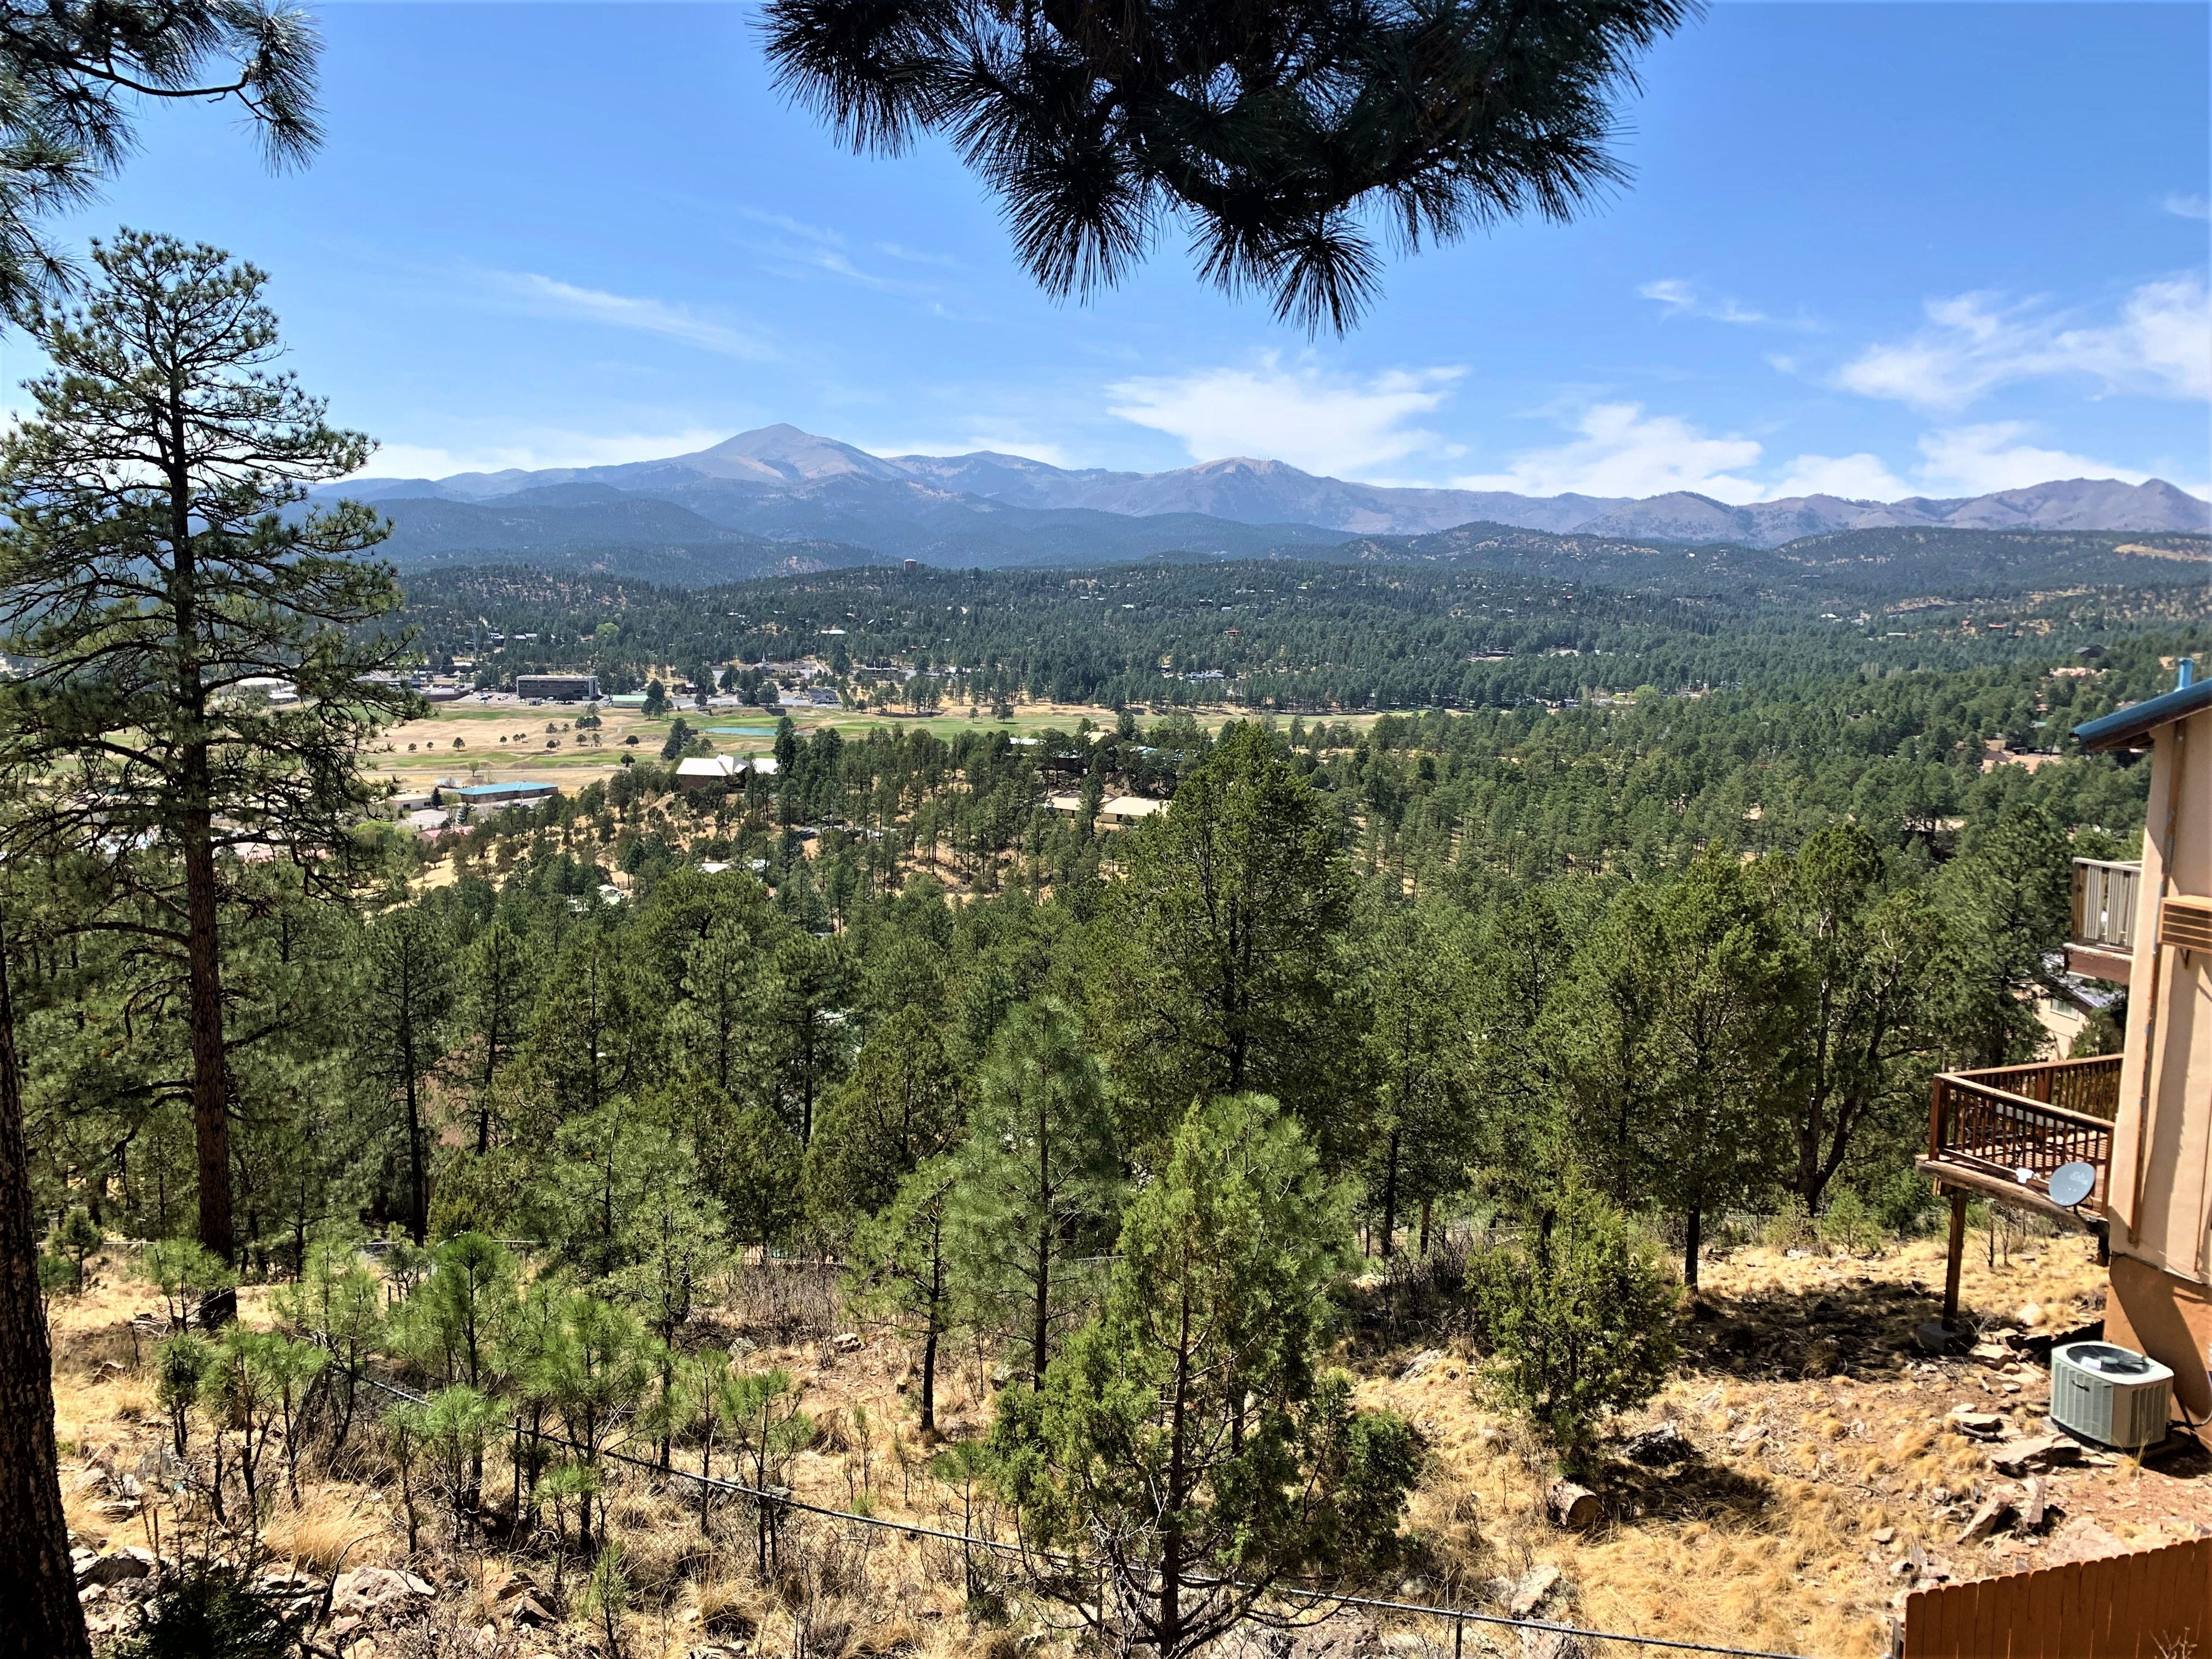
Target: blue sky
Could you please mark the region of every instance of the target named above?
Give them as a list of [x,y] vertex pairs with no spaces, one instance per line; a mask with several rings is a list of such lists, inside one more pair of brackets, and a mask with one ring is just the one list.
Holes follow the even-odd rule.
[[[1857,496],[1972,494],[2059,476],[2162,477],[2201,492],[2212,483],[2212,325],[2207,310],[2212,13],[2205,5],[1722,3],[1651,57],[1621,145],[1634,184],[1573,226],[1517,225],[1389,264],[1385,296],[1355,335],[1316,342],[1200,284],[1172,228],[1139,277],[1088,306],[1049,302],[1013,266],[994,204],[940,146],[895,160],[852,157],[768,87],[747,5],[345,4],[325,8],[328,145],[304,173],[267,174],[228,115],[197,109],[156,114],[143,149],[78,231],[126,223],[215,241],[266,267],[301,376],[386,447],[372,471],[406,474],[645,459],[781,420],[884,453],[1003,448],[1064,464],[1156,469],[1243,453],[1358,479],[1631,495],[1687,487],[1737,501],[1822,489]],[[8,341],[6,379],[20,379],[27,355]]]

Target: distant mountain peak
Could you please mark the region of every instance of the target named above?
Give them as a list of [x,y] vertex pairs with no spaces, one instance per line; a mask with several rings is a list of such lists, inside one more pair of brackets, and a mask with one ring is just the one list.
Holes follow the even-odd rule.
[[1864,501],[1820,494],[1736,507],[1686,489],[1638,499],[1372,485],[1311,474],[1280,459],[1231,455],[1157,474],[1060,467],[1024,456],[983,451],[951,456],[881,456],[781,422],[738,434],[703,450],[658,460],[586,468],[461,475],[434,482],[364,479],[323,491],[373,501],[412,496],[488,501],[559,486],[593,486],[672,501],[743,532],[890,545],[890,525],[927,526],[931,546],[957,542],[962,525],[1004,524],[1009,509],[1096,513],[1139,520],[1190,514],[1227,525],[1304,526],[1350,535],[1424,534],[1481,521],[1523,529],[1690,543],[1728,541],[1768,548],[1804,536],[1863,528],[1926,527],[2203,533],[2212,531],[2212,506],[2164,481],[2057,480],[1972,498]]

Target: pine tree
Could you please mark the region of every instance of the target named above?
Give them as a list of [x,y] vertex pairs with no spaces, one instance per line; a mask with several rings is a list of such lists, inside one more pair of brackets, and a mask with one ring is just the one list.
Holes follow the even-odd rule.
[[460,1000],[465,1030],[477,1052],[471,1080],[477,1095],[475,1151],[480,1158],[491,1152],[494,1088],[502,1068],[513,1059],[522,1037],[534,988],[536,963],[526,938],[496,916],[470,945],[465,955],[461,975]]
[[311,885],[339,888],[355,874],[350,827],[374,795],[356,766],[364,739],[413,702],[410,691],[372,677],[401,659],[405,638],[366,628],[398,602],[389,569],[357,558],[386,533],[374,513],[352,503],[288,514],[316,485],[357,471],[370,451],[366,439],[327,426],[320,403],[268,367],[280,353],[276,321],[261,300],[265,275],[211,248],[127,232],[93,251],[99,276],[82,307],[38,310],[28,331],[56,367],[28,385],[36,411],[0,446],[0,646],[37,662],[0,697],[0,768],[39,782],[7,838],[15,856],[88,856],[117,893],[151,902],[112,921],[180,959],[187,987],[202,1243],[228,1260],[234,1250],[220,919],[240,883],[233,853],[249,847],[286,851]]
[[1623,1206],[1653,1201],[1685,1219],[1685,1282],[1696,1288],[1703,1218],[1723,1206],[1754,1201],[1784,1175],[1805,1018],[1802,964],[1789,950],[1771,902],[1741,864],[1715,849],[1653,898],[1634,889],[1617,901],[1556,992],[1545,1017],[1577,1146]]
[[1528,214],[1563,221],[1626,176],[1609,154],[1615,100],[1633,89],[1636,58],[1695,14],[1686,0],[1616,0],[1560,8],[1490,0],[1396,9],[1329,0],[1239,7],[1194,0],[1009,9],[981,0],[774,0],[769,9],[769,55],[785,88],[820,110],[855,150],[900,151],[926,131],[945,135],[1003,201],[1021,261],[1049,293],[1085,295],[1121,280],[1171,223],[1188,230],[1202,275],[1231,294],[1252,286],[1271,293],[1278,317],[1343,330],[1376,292],[1379,262],[1362,220],[1385,220],[1413,246]]
[[951,1302],[945,1223],[960,1170],[953,1158],[940,1156],[926,1160],[906,1175],[881,1212],[864,1219],[855,1231],[849,1251],[848,1286],[865,1311],[890,1320],[921,1342],[922,1354],[918,1408],[919,1426],[925,1437],[936,1434],[935,1390],[939,1346],[949,1325]]
[[1477,1147],[1469,1034],[1472,1024],[1465,994],[1472,970],[1458,940],[1426,905],[1401,912],[1366,930],[1367,1022],[1362,1042],[1374,1093],[1364,1168],[1369,1206],[1375,1216],[1379,1254],[1391,1257],[1402,1219],[1417,1211],[1421,1218],[1420,1243],[1426,1247],[1430,1206],[1463,1187]]
[[1246,1620],[1270,1620],[1269,1590],[1288,1576],[1332,1576],[1388,1560],[1420,1456],[1414,1434],[1395,1416],[1354,1408],[1347,1376],[1322,1373],[1329,1288],[1352,1253],[1346,1194],[1329,1183],[1298,1127],[1264,1097],[1237,1096],[1194,1107],[1175,1135],[1164,1172],[1130,1202],[1103,1310],[1052,1364],[1041,1392],[1006,1391],[992,1434],[1002,1488],[1020,1513],[1025,1540],[1104,1563],[1103,1594],[1062,1558],[1030,1558],[1038,1589],[1075,1606],[1114,1647],[1186,1659]]
[[83,201],[137,145],[135,108],[142,100],[236,100],[248,112],[269,161],[278,165],[301,160],[319,141],[313,91],[319,41],[307,13],[287,5],[194,0],[40,0],[9,7],[0,20],[0,59],[7,90],[0,97],[0,137],[9,159],[0,180],[0,314],[22,320],[76,275],[69,261],[48,240],[39,221]]
[[852,1074],[827,1095],[806,1158],[808,1196],[815,1214],[827,1219],[878,1212],[891,1202],[903,1179],[921,1163],[951,1149],[965,1127],[964,1087],[936,1022],[921,1007],[900,1008],[876,1024],[856,1057]]
[[1885,893],[1880,848],[1859,825],[1844,823],[1818,830],[1795,856],[1778,854],[1762,861],[1758,873],[1773,887],[1790,937],[1804,957],[1805,1012],[1796,1036],[1802,1052],[1792,1126],[1795,1158],[1791,1186],[1808,1212],[1819,1212],[1829,1184],[1868,1128],[1882,1120],[1917,1115],[1926,1105],[1926,1079],[1939,1038],[1935,1017],[1942,1001],[1938,946],[1943,924],[1922,893],[1906,889]]
[[1655,1262],[1650,1245],[1626,1218],[1586,1185],[1574,1182],[1540,1205],[1522,1248],[1498,1252],[1481,1263],[1477,1295],[1494,1358],[1488,1381],[1498,1399],[1521,1413],[1572,1462],[1583,1459],[1596,1430],[1609,1414],[1643,1405],[1665,1384],[1677,1352],[1672,1328],[1675,1291]]
[[1086,1312],[1094,1291],[1080,1279],[1076,1264],[1109,1238],[1120,1172],[1112,1125],[1097,1064],[1082,1047],[1073,1018],[1058,1005],[1046,1000],[1018,1006],[1001,1027],[981,1069],[968,1139],[956,1155],[958,1175],[950,1200],[945,1246],[965,1323],[1007,1334],[1034,1389],[1041,1386],[1058,1335]]
[[371,924],[368,929],[362,1033],[365,1066],[401,1103],[404,1144],[401,1163],[408,1180],[407,1211],[409,1234],[418,1246],[428,1242],[429,1127],[422,1112],[424,1082],[446,1053],[453,1002],[453,939],[441,918],[424,906],[410,904]]
[[1141,1102],[1140,1139],[1165,1135],[1190,1100],[1249,1090],[1265,1091],[1319,1126],[1334,1103],[1336,1046],[1329,1028],[1352,890],[1324,800],[1291,766],[1275,736],[1255,721],[1231,725],[1215,750],[1182,779],[1170,809],[1145,821],[1127,836],[1123,879],[1113,892],[1106,953],[1098,970],[1112,1018],[1108,1033],[1123,1083]]

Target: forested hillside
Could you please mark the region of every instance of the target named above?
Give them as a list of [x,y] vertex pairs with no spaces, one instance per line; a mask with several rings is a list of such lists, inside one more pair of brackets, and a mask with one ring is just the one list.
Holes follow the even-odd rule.
[[[2140,585],[2086,585],[1948,600],[1913,587],[1859,605],[1721,580],[1692,592],[1668,585],[1630,587],[1479,571],[1275,560],[1216,565],[1146,564],[1079,573],[851,570],[687,592],[601,577],[554,575],[514,568],[410,573],[406,616],[434,662],[471,653],[486,619],[511,640],[486,683],[542,668],[596,666],[617,685],[639,684],[653,667],[819,658],[863,693],[892,670],[929,675],[947,697],[988,702],[1000,695],[1113,704],[1237,705],[1305,713],[1555,702],[1649,686],[1669,692],[1807,676],[1823,678],[2039,659],[2122,644],[2149,624],[2188,630],[2212,609],[2203,582],[2146,560]],[[2140,696],[2148,682],[2106,680],[2112,695]]]

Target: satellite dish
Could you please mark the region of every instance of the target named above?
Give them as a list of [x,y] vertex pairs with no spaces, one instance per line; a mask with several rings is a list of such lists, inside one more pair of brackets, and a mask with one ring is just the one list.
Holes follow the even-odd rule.
[[2047,1183],[2048,1195],[2054,1203],[2069,1209],[2077,1206],[2088,1197],[2095,1184],[2096,1172],[2094,1164],[2082,1161],[2074,1161],[2064,1164],[2052,1173]]

